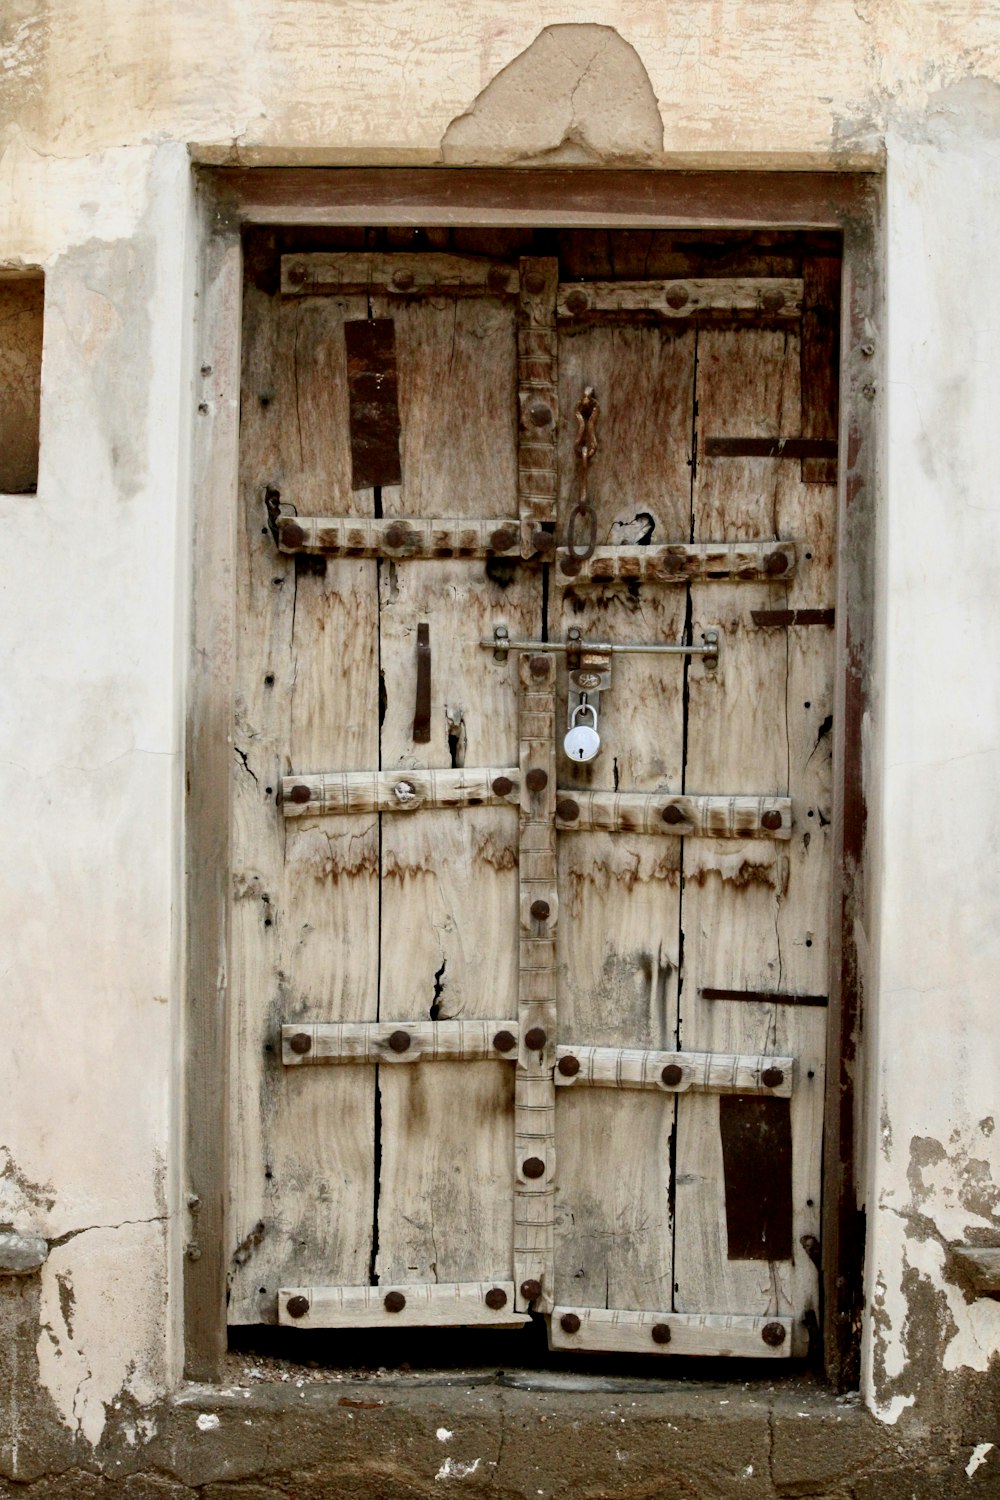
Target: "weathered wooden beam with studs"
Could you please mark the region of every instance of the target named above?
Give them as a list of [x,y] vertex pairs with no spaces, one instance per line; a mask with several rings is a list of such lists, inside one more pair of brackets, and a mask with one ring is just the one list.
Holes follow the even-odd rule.
[[282,1062],[287,1066],[381,1063],[402,1065],[442,1061],[516,1061],[519,1029],[517,1019],[464,1019],[441,1021],[344,1022],[284,1023],[281,1028]]
[[281,256],[281,291],[284,296],[371,294],[404,297],[471,294],[515,297],[519,289],[518,270],[512,264],[486,258],[443,253],[425,252],[409,255],[404,252],[310,252]]
[[797,554],[795,541],[673,543],[658,545],[598,546],[586,560],[571,556],[565,547],[557,550],[557,572],[560,579],[573,587],[634,582],[660,584],[683,583],[693,579],[701,581],[756,582],[786,581],[794,576]]
[[278,545],[282,552],[293,555],[302,553],[355,559],[382,558],[397,560],[475,559],[493,556],[516,558],[520,556],[520,523],[517,517],[473,518],[363,518],[347,516],[324,517],[280,515],[276,522]]
[[556,802],[556,827],[561,831],[620,831],[638,834],[666,834],[712,838],[748,838],[790,839],[793,825],[791,798],[743,796],[689,796],[669,794],[572,790],[559,793]]
[[754,1094],[789,1098],[793,1087],[794,1059],[788,1056],[659,1051],[625,1048],[561,1045],[556,1048],[555,1084],[562,1087],[586,1086],[622,1089],[642,1089],[668,1093]]
[[754,1358],[788,1358],[791,1353],[791,1317],[715,1314],[678,1313],[671,1311],[625,1311],[603,1308],[556,1306],[551,1319],[550,1347],[554,1349],[656,1354],[738,1356]]
[[802,278],[725,277],[657,281],[603,281],[559,284],[556,313],[560,319],[580,319],[609,314],[643,312],[670,319],[751,315],[757,320],[768,318],[784,322],[798,320],[802,317],[803,283]]
[[283,777],[281,784],[282,809],[286,818],[343,813],[412,813],[422,808],[458,808],[490,805],[517,808],[520,797],[520,774],[517,768],[466,768],[457,770],[412,770],[341,772],[327,772]]
[[514,1309],[514,1285],[507,1281],[470,1283],[403,1283],[374,1286],[319,1286],[282,1288],[278,1293],[278,1324],[302,1329],[334,1327],[339,1328],[449,1326],[513,1327],[523,1325],[528,1318]]

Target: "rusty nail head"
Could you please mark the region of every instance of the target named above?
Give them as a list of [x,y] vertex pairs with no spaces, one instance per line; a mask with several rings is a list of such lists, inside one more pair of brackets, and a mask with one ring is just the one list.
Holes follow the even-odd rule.
[[294,264],[289,268],[288,275],[288,280],[293,284],[298,285],[304,282],[307,274],[306,267],[300,264]]
[[291,522],[284,525],[280,528],[279,535],[282,544],[289,547],[296,547],[301,546],[305,539],[305,532],[298,524]]
[[580,810],[578,803],[571,799],[562,799],[557,803],[556,810],[557,815],[562,821],[569,822],[575,821],[579,818]]
[[783,553],[777,552],[769,555],[766,560],[765,565],[765,572],[770,575],[778,575],[783,573],[787,570],[788,562],[787,556]]
[[287,1311],[290,1316],[294,1318],[300,1318],[304,1316],[308,1313],[310,1305],[309,1301],[305,1296],[299,1295],[295,1295],[288,1299],[286,1306]]
[[549,918],[550,912],[550,907],[549,902],[539,899],[532,902],[530,908],[530,913],[533,919],[540,921],[545,921]]
[[778,1347],[785,1341],[786,1330],[783,1324],[778,1322],[770,1322],[765,1324],[761,1332],[762,1340],[771,1347]]
[[311,798],[311,789],[307,786],[303,784],[297,784],[293,786],[289,795],[292,802],[302,804],[308,802]]
[[682,285],[673,285],[666,292],[665,299],[668,305],[676,310],[685,306],[689,300],[688,292]]
[[560,560],[560,570],[564,576],[573,577],[577,576],[582,570],[582,565],[579,559],[568,556]]
[[539,525],[534,528],[532,542],[536,552],[542,555],[550,555],[555,549],[555,536],[550,532]]
[[539,428],[548,426],[552,423],[553,415],[551,408],[543,402],[536,402],[529,408],[529,415],[532,425]]
[[785,304],[785,295],[780,289],[771,289],[764,293],[762,300],[762,305],[765,310],[771,312],[778,312]]
[[683,1079],[683,1070],[681,1066],[675,1063],[666,1065],[662,1070],[661,1077],[663,1083],[671,1086],[676,1085]]
[[506,1293],[502,1288],[496,1287],[492,1287],[487,1292],[484,1299],[487,1307],[494,1311],[499,1311],[507,1304],[507,1297]]
[[772,1067],[764,1069],[761,1075],[762,1083],[769,1088],[775,1088],[781,1085],[784,1080],[784,1074],[782,1069]]
[[678,824],[686,820],[683,810],[678,806],[673,803],[664,808],[661,815],[663,821],[669,824]]
[[524,286],[526,291],[532,295],[540,295],[545,289],[545,279],[544,275],[537,271],[529,271],[524,279]]
[[404,1294],[399,1291],[389,1291],[384,1298],[384,1305],[387,1311],[393,1313],[401,1312],[405,1308],[406,1300]]
[[513,784],[509,778],[502,776],[498,776],[492,782],[492,789],[495,795],[502,797],[508,796],[513,791]]
[[489,544],[492,551],[501,552],[510,550],[517,543],[517,533],[511,528],[499,528],[490,535]]
[[540,768],[532,768],[527,773],[525,779],[526,784],[529,790],[536,793],[543,791],[548,783],[548,775],[546,771]]
[[399,1055],[410,1049],[411,1039],[408,1033],[402,1030],[396,1030],[389,1036],[388,1045],[391,1050]]
[[579,1331],[581,1324],[579,1316],[574,1313],[570,1312],[562,1315],[560,1319],[560,1325],[563,1331],[568,1334],[574,1334]]
[[660,1345],[667,1345],[671,1340],[671,1330],[668,1324],[662,1323],[657,1323],[652,1326],[651,1331],[651,1336],[654,1342]]
[[512,1033],[505,1030],[501,1030],[493,1037],[493,1045],[496,1050],[502,1053],[506,1053],[512,1051],[516,1045],[516,1039]]
[[543,655],[535,655],[530,658],[529,663],[529,670],[532,676],[539,678],[547,677],[549,673],[549,660],[547,656]]
[[499,265],[495,265],[490,267],[487,273],[487,285],[491,290],[498,291],[502,291],[507,287],[508,281],[508,270],[504,267]]
[[393,548],[402,548],[409,539],[410,533],[407,527],[397,522],[389,526],[385,535],[386,545]]
[[545,1047],[547,1039],[547,1035],[544,1028],[536,1026],[529,1029],[526,1033],[524,1039],[527,1049],[533,1051],[541,1050]]
[[557,1066],[560,1073],[566,1077],[573,1077],[577,1075],[580,1069],[580,1064],[578,1058],[572,1055],[566,1055],[559,1059]]
[[393,285],[400,289],[407,289],[413,286],[414,278],[412,271],[402,269],[398,269],[392,273],[392,281]]
[[529,1302],[537,1300],[542,1294],[542,1286],[540,1281],[533,1279],[527,1279],[521,1283],[520,1290],[523,1297]]
[[525,1177],[532,1181],[542,1177],[545,1172],[545,1164],[539,1157],[529,1157],[523,1162],[522,1169]]
[[589,299],[583,291],[579,290],[574,290],[567,295],[566,302],[566,307],[573,315],[578,315],[586,311],[589,305]]
[[782,824],[782,817],[781,813],[775,810],[770,810],[763,813],[761,819],[762,826],[766,829],[773,831],[781,828]]
[[309,1052],[312,1047],[312,1039],[310,1035],[303,1032],[293,1034],[289,1042],[290,1049],[296,1054],[303,1055]]
[[873,356],[875,352],[875,346],[874,342],[870,340],[866,340],[861,344],[860,348],[862,355],[869,358]]

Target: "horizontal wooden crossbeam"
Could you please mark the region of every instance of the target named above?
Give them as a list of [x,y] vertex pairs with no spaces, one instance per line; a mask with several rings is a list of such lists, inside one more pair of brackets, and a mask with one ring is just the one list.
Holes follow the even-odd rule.
[[756,1358],[787,1358],[791,1353],[792,1318],[788,1317],[619,1310],[557,1305],[551,1317],[550,1346],[554,1349],[680,1355],[742,1356]]
[[508,804],[516,809],[520,794],[520,770],[514,768],[467,768],[460,770],[405,770],[374,772],[329,772],[303,776],[291,776],[282,778],[282,807],[286,817],[335,813],[412,813],[421,808],[451,809],[471,806]]
[[557,315],[560,319],[583,318],[597,314],[647,312],[665,318],[682,319],[709,314],[717,316],[740,314],[785,321],[799,319],[802,313],[803,283],[801,278],[692,278],[667,281],[604,281],[561,283],[558,290]]
[[289,1023],[282,1026],[282,1062],[288,1066],[364,1063],[414,1064],[423,1061],[517,1060],[518,1023],[516,1019],[461,1019],[434,1022],[399,1020],[388,1022]]
[[792,831],[792,804],[790,798],[742,796],[680,796],[667,793],[640,793],[572,790],[559,793],[556,808],[556,825],[561,831],[592,830],[707,837],[758,838],[789,839]]
[[375,1286],[323,1286],[282,1288],[278,1294],[279,1324],[303,1329],[334,1328],[448,1326],[517,1327],[528,1321],[527,1315],[515,1312],[514,1283],[502,1280],[472,1283],[392,1284]]
[[306,295],[374,293],[398,297],[467,293],[517,296],[519,289],[518,266],[488,258],[436,252],[348,252],[334,253],[313,252],[281,256],[281,290],[284,295]]
[[572,557],[566,548],[557,549],[558,576],[572,581],[573,586],[619,582],[660,583],[682,583],[689,580],[738,582],[785,581],[793,577],[797,556],[796,542],[792,541],[748,541],[727,543],[707,542],[645,545],[598,546],[588,559]]
[[387,558],[399,560],[428,559],[474,559],[497,555],[520,559],[520,522],[515,516],[480,519],[450,518],[414,518],[318,517],[281,515],[276,522],[279,549],[288,554],[311,553],[348,558]]
[[620,1089],[653,1090],[666,1093],[755,1094],[790,1097],[793,1085],[794,1058],[786,1056],[667,1051],[562,1045],[556,1048],[555,1084],[564,1087],[592,1086]]

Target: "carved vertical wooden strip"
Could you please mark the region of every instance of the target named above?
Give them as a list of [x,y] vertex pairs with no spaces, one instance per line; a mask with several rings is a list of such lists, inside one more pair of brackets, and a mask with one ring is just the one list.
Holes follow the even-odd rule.
[[544,523],[554,529],[557,510],[557,489],[558,375],[555,306],[558,283],[558,261],[554,258],[526,257],[520,260],[520,313],[518,329],[518,489],[522,556],[527,558],[539,553],[538,527]]
[[[556,661],[550,654],[519,655],[519,754],[521,777],[519,884],[520,911],[519,1048],[515,1096],[515,1217],[514,1280],[518,1307],[549,1311],[553,1305],[553,1190],[555,1171],[555,1091],[552,1076],[556,1042],[555,933],[558,915],[555,815],[556,788],[555,727]],[[526,1297],[521,1287],[535,1281],[541,1288],[540,1297]]]
[[[803,263],[803,300],[801,354],[801,434],[803,438],[836,439],[838,426],[840,293],[841,261],[835,256],[806,256]],[[801,461],[802,483],[837,484],[837,462],[835,458],[806,458]]]

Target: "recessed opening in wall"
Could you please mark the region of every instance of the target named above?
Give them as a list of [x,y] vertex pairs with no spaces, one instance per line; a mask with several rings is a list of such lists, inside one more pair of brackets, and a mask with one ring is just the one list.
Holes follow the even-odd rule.
[[246,232],[232,793],[237,850],[232,881],[229,1316],[233,1354],[296,1356],[330,1366],[473,1364],[671,1371],[691,1355],[688,1373],[793,1368],[819,1354],[822,1137],[835,846],[831,724],[834,708],[841,234],[828,230],[357,228],[348,230],[254,229]]
[[39,452],[39,429],[43,327],[44,278],[40,272],[8,274],[0,271],[0,493],[33,493],[37,487]]

